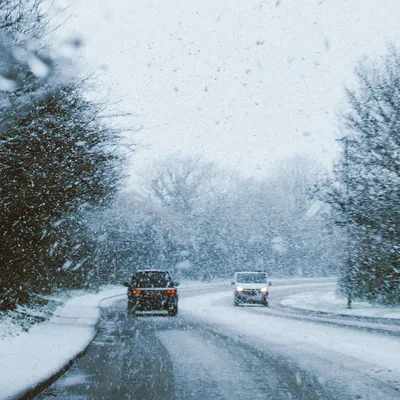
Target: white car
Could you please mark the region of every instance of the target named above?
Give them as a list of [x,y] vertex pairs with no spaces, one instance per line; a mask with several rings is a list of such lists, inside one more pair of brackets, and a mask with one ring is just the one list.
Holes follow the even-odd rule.
[[237,306],[243,303],[257,303],[267,307],[268,303],[269,287],[272,283],[268,281],[267,273],[260,271],[243,271],[241,272],[235,272],[233,281],[230,283],[235,286],[234,293],[234,305]]

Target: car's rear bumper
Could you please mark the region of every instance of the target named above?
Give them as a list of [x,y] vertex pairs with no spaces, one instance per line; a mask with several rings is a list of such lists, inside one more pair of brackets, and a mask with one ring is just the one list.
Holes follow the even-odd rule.
[[129,298],[128,303],[128,309],[133,309],[133,308],[137,311],[167,310],[170,310],[176,307],[178,302],[178,296],[174,296],[164,295],[157,296],[153,295],[149,296],[144,295],[142,296],[138,296]]

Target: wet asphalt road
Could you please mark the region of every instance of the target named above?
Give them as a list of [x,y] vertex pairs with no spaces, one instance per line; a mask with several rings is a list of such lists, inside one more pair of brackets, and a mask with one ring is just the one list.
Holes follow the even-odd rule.
[[154,316],[127,317],[125,311],[126,305],[124,300],[103,311],[98,334],[85,355],[77,361],[69,371],[37,398],[42,399],[161,399],[232,399],[237,397],[244,399],[315,399],[346,398],[323,387],[312,377],[268,353],[257,350],[246,344],[216,332],[210,327],[187,321],[180,317]]

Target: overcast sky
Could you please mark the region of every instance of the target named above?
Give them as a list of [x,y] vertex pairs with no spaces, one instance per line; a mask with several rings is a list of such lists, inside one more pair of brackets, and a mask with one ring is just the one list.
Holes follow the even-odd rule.
[[353,69],[361,58],[374,58],[385,53],[388,42],[400,43],[400,0],[112,0],[70,0],[72,16],[60,32],[67,37],[81,37],[84,42],[81,52],[81,65],[102,74],[102,88],[111,88],[113,96],[122,98],[121,107],[136,114],[136,123],[145,128],[133,138],[139,143],[132,170],[141,168],[147,160],[162,157],[174,152],[185,154],[198,153],[249,175],[262,176],[293,154],[306,152],[314,155],[328,166],[336,153],[337,146],[334,139],[340,135],[337,128],[337,113],[343,101],[344,85],[351,82]]

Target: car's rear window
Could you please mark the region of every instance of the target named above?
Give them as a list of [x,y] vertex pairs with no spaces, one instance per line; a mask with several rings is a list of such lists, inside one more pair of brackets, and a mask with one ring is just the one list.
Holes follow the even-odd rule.
[[258,273],[238,273],[236,279],[238,283],[266,283],[267,279],[266,274],[262,273],[256,274]]
[[171,285],[171,280],[168,273],[164,272],[137,272],[132,278],[132,286],[140,288],[148,288],[167,287]]

